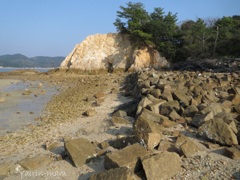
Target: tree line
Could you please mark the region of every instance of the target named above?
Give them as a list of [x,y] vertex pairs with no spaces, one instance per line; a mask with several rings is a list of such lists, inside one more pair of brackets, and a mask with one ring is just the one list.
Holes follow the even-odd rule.
[[137,46],[148,46],[157,50],[170,61],[175,62],[185,60],[189,58],[193,59],[196,58],[230,57],[240,57],[240,16],[236,15],[231,17],[224,17],[217,19],[203,19],[199,18],[196,20],[187,20],[180,24],[177,24],[177,14],[173,14],[172,12],[165,13],[162,7],[154,8],[153,12],[150,13],[146,11],[144,5],[141,3],[135,3],[129,2],[124,6],[120,6],[120,11],[117,11],[117,17],[114,23],[118,32],[129,35],[132,41]]

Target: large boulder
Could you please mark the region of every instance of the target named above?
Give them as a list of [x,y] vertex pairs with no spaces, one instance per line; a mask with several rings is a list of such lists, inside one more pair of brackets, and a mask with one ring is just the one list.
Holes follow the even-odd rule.
[[167,116],[169,116],[170,113],[174,110],[179,111],[180,107],[179,102],[175,100],[171,101],[169,101],[163,104],[159,107],[159,110],[160,114]]
[[169,65],[168,61],[159,54],[156,50],[146,47],[140,49],[136,49],[132,43],[127,35],[119,34],[98,34],[89,36],[83,41],[80,44],[76,45],[72,52],[71,52],[61,64],[62,69],[69,69],[91,70],[108,69],[108,70],[117,68],[122,69],[129,69],[129,68],[138,70],[138,69],[150,67],[157,69],[164,67],[168,67]]
[[226,156],[232,159],[234,159],[239,160],[240,158],[240,149],[236,147],[229,147],[231,148],[226,148],[224,154]]
[[181,171],[181,159],[177,153],[172,152],[164,152],[147,158],[144,158],[142,161],[143,168],[145,172],[147,179],[160,179],[165,180],[169,179]]
[[128,146],[139,142],[137,138],[138,137],[132,136],[127,136],[125,137],[119,138],[112,140],[109,141],[109,145],[116,149],[122,149]]
[[194,126],[198,127],[200,126],[205,122],[214,118],[214,113],[211,111],[204,114],[198,115],[197,115],[193,118],[191,122]]
[[178,101],[183,103],[188,106],[191,99],[191,97],[186,95],[187,94],[185,94],[180,90],[176,90],[178,91],[175,91],[172,93],[173,97],[174,100],[178,100]]
[[162,127],[159,125],[162,124],[164,120],[163,117],[165,117],[158,114],[152,112],[146,109],[143,109],[143,110],[134,123],[133,126],[134,131],[137,137],[140,138],[141,136],[141,134],[154,132],[155,133],[161,133],[162,131]]
[[228,145],[237,145],[238,143],[237,137],[235,133],[234,132],[235,127],[233,128],[234,125],[231,125],[235,122],[232,122],[229,124],[226,123],[223,119],[219,118],[215,118],[206,122],[201,126],[200,126],[198,130],[200,134],[209,139],[213,141],[217,142],[221,144]]
[[193,156],[202,150],[194,143],[195,142],[189,139],[187,139],[187,141],[180,146],[181,149],[185,157],[189,157]]
[[79,139],[75,139],[67,141],[64,146],[65,146],[66,151],[68,155],[73,162],[76,167],[79,167],[88,162],[87,161],[87,160],[94,156],[95,152],[96,154],[96,149],[94,145],[86,139],[84,138],[77,138]]
[[139,141],[144,144],[147,148],[148,149],[154,149],[159,143],[162,138],[162,132],[165,126],[166,127],[172,127],[176,125],[176,123],[172,121],[171,121],[166,117],[148,110],[144,108],[141,113],[136,120],[133,127],[134,128],[134,132]]
[[160,133],[156,133],[153,132],[149,133],[142,133],[138,135],[138,139],[139,137],[140,141],[144,143],[145,146],[146,144],[147,149],[153,149],[157,146],[158,146],[159,143],[162,138],[162,135]]
[[140,158],[142,158],[147,154],[147,150],[145,148],[138,144],[134,144],[129,146],[128,146],[123,149],[116,151],[110,153],[106,155],[104,165],[107,170],[112,168],[127,167],[132,170],[137,171],[141,168]]
[[120,180],[133,180],[135,179],[134,174],[131,170],[126,167],[119,167],[121,168],[109,169],[111,170],[101,172],[97,174],[92,175],[89,179],[90,180],[111,180],[115,179]]
[[51,163],[53,160],[52,158],[46,155],[41,155],[43,156],[36,156],[32,158],[26,158],[18,162],[20,165],[21,166],[26,170],[34,170],[39,168],[43,166],[45,166]]

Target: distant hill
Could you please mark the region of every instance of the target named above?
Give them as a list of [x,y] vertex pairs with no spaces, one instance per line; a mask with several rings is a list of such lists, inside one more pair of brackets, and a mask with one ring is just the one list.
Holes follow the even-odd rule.
[[0,66],[5,67],[43,67],[59,67],[61,63],[65,58],[66,57],[60,57],[62,56],[57,57],[39,56],[28,58],[27,56],[20,54],[15,54],[13,55],[1,55],[0,58]]

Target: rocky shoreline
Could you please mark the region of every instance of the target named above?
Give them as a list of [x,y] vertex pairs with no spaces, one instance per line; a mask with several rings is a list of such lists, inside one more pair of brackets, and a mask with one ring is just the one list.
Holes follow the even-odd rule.
[[134,73],[121,73],[86,75],[71,72],[50,72],[46,73],[24,72],[1,74],[0,78],[9,77],[14,79],[33,80],[40,80],[51,86],[59,86],[60,94],[52,98],[45,108],[46,113],[37,126],[31,125],[20,131],[0,137],[0,178],[5,179],[15,179],[19,178],[32,179],[53,179],[57,177],[61,179],[114,179],[240,179],[240,152],[239,148],[240,136],[239,118],[240,114],[240,76],[239,72],[223,73],[183,71],[156,71],[151,68]]
[[[240,148],[239,144],[240,138],[239,107],[240,99],[239,72],[224,73],[183,71],[173,71],[159,72],[152,70],[147,70],[130,75],[127,80],[126,85],[127,93],[140,100],[136,109],[136,119],[133,125],[134,132],[139,141],[143,141],[145,146],[157,153],[171,152],[176,153],[182,158],[180,163],[175,163],[175,167],[181,165],[182,169],[175,173],[175,177],[168,173],[168,177],[163,179],[180,179],[184,178],[189,179],[240,179],[240,170],[239,166],[240,158]],[[148,179],[156,178],[162,175],[161,171],[152,172],[148,169],[144,169],[144,164],[142,165]],[[157,164],[157,155],[153,155],[152,158],[153,163]],[[169,170],[174,167],[170,164]]]
[[[16,71],[18,72],[0,73],[1,79],[7,78],[10,79],[17,79],[25,81],[42,81],[44,85],[59,87],[60,94],[53,97],[51,101],[45,106],[45,116],[39,118],[39,122],[38,125],[30,125],[21,130],[0,137],[0,147],[1,151],[0,156],[0,175],[6,179],[13,179],[19,177],[24,170],[17,170],[19,161],[27,157],[32,157],[46,155],[52,159],[57,159],[64,155],[63,150],[64,140],[71,139],[75,137],[83,136],[89,138],[93,141],[100,140],[102,141],[110,137],[114,139],[115,135],[110,133],[105,133],[105,128],[101,129],[103,126],[109,127],[110,123],[107,119],[109,118],[109,114],[113,112],[113,107],[118,105],[121,103],[130,100],[127,98],[123,99],[118,96],[120,82],[124,78],[125,74],[109,74],[105,73],[96,75],[91,73],[85,74],[81,74],[74,72],[65,73],[63,72],[58,72],[40,73],[33,71]],[[73,168],[76,179],[79,177],[79,173],[81,170],[76,169],[66,161],[61,161],[65,163],[67,167],[64,171],[69,177],[71,173],[67,170]],[[56,153],[50,151],[49,147],[52,143],[60,145],[59,151],[57,147]],[[110,97],[105,101],[100,97],[109,93]],[[93,117],[85,117],[84,112],[91,116],[94,115]],[[96,134],[89,135],[92,131],[96,131]],[[6,173],[10,176],[5,177]],[[102,134],[102,135],[98,133],[99,130]],[[45,168],[44,172],[48,172]],[[85,173],[83,169],[81,173]],[[91,170],[86,170],[86,173]]]

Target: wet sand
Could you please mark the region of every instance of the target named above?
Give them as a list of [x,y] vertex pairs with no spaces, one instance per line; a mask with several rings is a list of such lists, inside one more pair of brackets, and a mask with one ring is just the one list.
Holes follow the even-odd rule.
[[[0,135],[4,135],[7,133],[12,132],[18,130],[27,125],[32,124],[36,124],[36,119],[40,117],[46,104],[50,99],[52,95],[58,92],[53,88],[46,86],[39,82],[29,81],[24,82],[20,80],[14,79],[0,79],[0,93],[1,91],[0,97],[4,98],[4,102],[0,103]],[[26,91],[29,91],[29,94],[26,94]]]
[[0,79],[0,90],[1,90],[8,86],[12,84],[16,84],[16,83],[20,82],[20,80],[12,79]]

